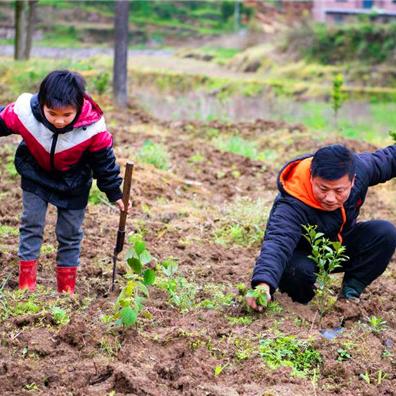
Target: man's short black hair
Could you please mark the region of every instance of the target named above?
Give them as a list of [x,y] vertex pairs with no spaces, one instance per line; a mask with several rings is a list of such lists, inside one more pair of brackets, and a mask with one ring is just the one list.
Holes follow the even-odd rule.
[[38,99],[42,110],[45,104],[48,108],[57,109],[68,106],[72,106],[80,113],[84,102],[85,86],[85,80],[80,74],[66,70],[55,70],[47,75],[41,83],[38,94]]
[[314,154],[311,166],[311,173],[312,177],[320,177],[326,180],[336,180],[348,174],[350,180],[354,178],[356,168],[355,159],[353,152],[343,145],[336,144],[324,147],[320,149]]

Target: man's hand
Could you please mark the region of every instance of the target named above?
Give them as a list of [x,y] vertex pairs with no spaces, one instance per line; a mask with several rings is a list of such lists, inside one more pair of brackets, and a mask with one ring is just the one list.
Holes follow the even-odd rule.
[[[260,312],[263,311],[263,306],[258,305],[255,297],[246,297],[246,301],[248,306],[249,306],[253,309]],[[264,283],[261,283],[257,285],[256,288],[260,286],[260,288],[264,289],[266,293],[268,302],[271,301],[270,287],[268,284]]]
[[[123,212],[125,211],[125,207],[122,199],[120,199],[115,202],[115,203],[118,207],[121,212]],[[131,201],[129,199],[128,204],[127,213],[129,213],[131,209],[132,205]]]

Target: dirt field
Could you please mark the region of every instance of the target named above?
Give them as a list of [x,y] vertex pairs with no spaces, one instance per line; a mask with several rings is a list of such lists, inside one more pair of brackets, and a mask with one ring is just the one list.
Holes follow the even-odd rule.
[[[147,139],[165,145],[170,153],[171,169],[163,171],[137,161],[133,183],[133,210],[128,220],[128,232],[141,231],[153,257],[160,261],[172,256],[179,263],[179,275],[187,280],[195,294],[191,308],[183,310],[171,303],[166,292],[154,285],[137,326],[127,329],[104,323],[101,316],[110,313],[123,283],[125,249],[119,260],[120,272],[115,292],[110,292],[112,259],[119,213],[106,203],[89,204],[85,222],[85,232],[76,296],[58,296],[55,291],[55,258],[56,242],[54,236],[55,209],[50,209],[38,275],[39,290],[30,297],[17,291],[17,230],[21,208],[21,194],[18,177],[9,172],[10,162],[17,138],[3,138],[0,153],[0,225],[5,226],[0,238],[0,387],[2,395],[189,395],[193,396],[280,395],[394,395],[396,391],[395,349],[396,307],[396,258],[383,276],[367,289],[359,306],[337,302],[319,326],[315,306],[295,304],[286,296],[276,292],[276,302],[271,309],[261,314],[248,312],[238,289],[242,283],[248,286],[259,245],[217,244],[215,236],[228,205],[241,197],[262,200],[268,209],[276,193],[275,186],[276,174],[282,162],[300,153],[313,151],[326,142],[314,140],[303,127],[261,121],[239,124],[162,123],[134,108],[123,114],[107,114],[114,136],[114,145],[121,166],[135,156],[137,150]],[[322,356],[317,370],[304,376],[293,375],[290,367],[270,368],[260,355],[260,340],[270,340],[282,335],[292,335],[309,342]],[[262,162],[219,151],[209,142],[212,131],[223,135],[237,131],[243,137],[260,141],[261,147],[275,151],[278,155],[274,161]],[[382,218],[396,223],[396,184],[392,182],[372,189],[361,214],[361,219]],[[345,330],[332,341],[321,336],[320,329],[342,326]],[[52,306],[62,307],[71,320],[60,325],[51,311]],[[381,317],[387,324],[374,332],[367,322],[370,316]],[[374,149],[369,144],[343,141],[357,151]],[[341,278],[335,278],[334,291],[338,291]],[[192,160],[197,153],[202,160]]]

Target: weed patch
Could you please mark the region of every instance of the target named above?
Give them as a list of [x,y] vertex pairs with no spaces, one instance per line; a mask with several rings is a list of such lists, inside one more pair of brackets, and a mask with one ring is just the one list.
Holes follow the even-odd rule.
[[166,149],[163,145],[154,143],[148,139],[139,150],[137,153],[137,159],[142,162],[154,165],[158,169],[164,170],[168,170],[171,166],[170,162],[170,158],[169,154]]
[[247,198],[238,198],[236,201],[224,207],[221,212],[221,217],[217,224],[217,228],[214,232],[214,239],[216,243],[224,245],[230,245],[234,244],[242,246],[256,246],[261,242],[268,214],[269,208],[268,204],[263,199],[254,200]]
[[299,340],[293,336],[285,336],[281,335],[273,339],[266,339],[260,340],[260,348],[259,346],[260,355],[270,368],[275,369],[281,366],[290,367],[292,368],[292,374],[303,377],[314,375],[314,372],[319,370],[319,367],[322,361],[321,354],[311,346],[309,342],[304,340]]

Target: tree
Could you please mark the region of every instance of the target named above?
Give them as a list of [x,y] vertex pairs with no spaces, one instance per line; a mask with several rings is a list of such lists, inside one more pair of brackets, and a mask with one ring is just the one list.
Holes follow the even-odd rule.
[[15,0],[15,40],[14,57],[16,60],[29,59],[32,45],[32,39],[35,21],[35,13],[38,0]]
[[115,44],[113,70],[113,92],[115,104],[124,109],[127,105],[128,94],[127,93],[127,69],[128,47],[128,21],[129,1],[121,0],[115,0],[115,17],[114,21],[115,27]]

